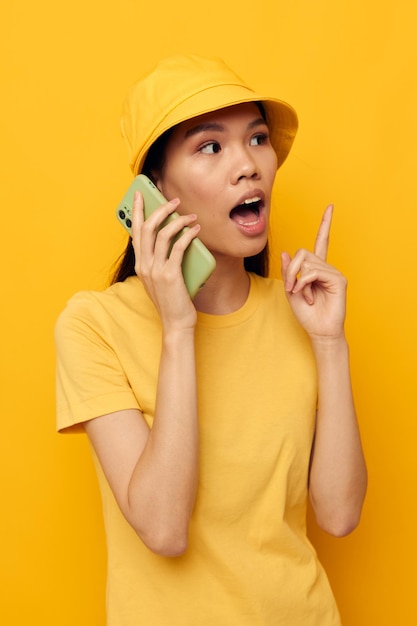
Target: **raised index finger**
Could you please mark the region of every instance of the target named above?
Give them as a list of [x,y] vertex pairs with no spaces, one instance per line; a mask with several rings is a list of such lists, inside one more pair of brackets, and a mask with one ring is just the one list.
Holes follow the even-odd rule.
[[317,235],[314,248],[314,252],[320,259],[326,260],[329,244],[329,238],[332,219],[333,209],[333,205],[329,205],[324,212],[323,216]]

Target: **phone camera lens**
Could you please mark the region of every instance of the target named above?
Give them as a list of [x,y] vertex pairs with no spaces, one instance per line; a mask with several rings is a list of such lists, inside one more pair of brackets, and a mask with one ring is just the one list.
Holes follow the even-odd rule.
[[119,210],[119,215],[120,219],[124,220],[126,216],[124,211],[123,210]]
[[125,222],[127,227],[130,228],[132,227],[132,223],[130,219],[128,217]]

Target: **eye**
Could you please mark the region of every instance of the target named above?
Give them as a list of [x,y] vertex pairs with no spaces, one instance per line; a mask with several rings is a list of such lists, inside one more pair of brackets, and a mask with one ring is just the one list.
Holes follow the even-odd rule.
[[203,153],[204,154],[216,154],[220,152],[221,151],[221,147],[219,143],[214,141],[212,141],[205,144],[201,147],[199,148],[199,152]]
[[267,133],[259,133],[250,138],[250,145],[253,146],[262,145],[266,143],[267,143],[269,138]]

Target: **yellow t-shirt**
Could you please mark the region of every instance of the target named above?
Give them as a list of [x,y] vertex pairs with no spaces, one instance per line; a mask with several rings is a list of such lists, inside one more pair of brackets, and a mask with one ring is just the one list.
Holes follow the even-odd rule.
[[[315,365],[309,341],[291,313],[281,281],[251,275],[251,292],[242,309],[222,317],[199,313],[196,331],[196,351],[199,401],[200,457],[198,493],[190,525],[188,549],[184,555],[173,559],[156,555],[146,548],[121,514],[96,458],[108,547],[108,577],[107,600],[108,626],[340,626],[340,619],[327,578],[306,535],[306,507],[309,458],[314,433],[317,386]],[[136,407],[142,411],[148,424],[152,425],[161,341],[160,319],[137,277],[132,277],[101,292],[83,292],[73,297],[57,322],[57,429],[79,429],[82,422],[109,412]]]

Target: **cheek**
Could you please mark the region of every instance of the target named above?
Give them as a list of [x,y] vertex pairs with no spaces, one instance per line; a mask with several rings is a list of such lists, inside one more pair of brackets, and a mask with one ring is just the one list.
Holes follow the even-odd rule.
[[180,209],[188,213],[193,212],[203,219],[208,216],[212,217],[215,213],[220,200],[224,197],[225,186],[219,181],[218,177],[214,176],[209,173],[190,168],[183,174],[180,185],[176,184],[177,194],[181,201]]
[[160,179],[161,187],[165,196],[171,198],[175,196],[179,197],[182,203],[186,203],[190,199],[194,200],[198,197],[203,196],[210,191],[210,185],[204,171],[200,168],[196,167],[194,163],[186,159],[171,158],[170,164],[165,170]]
[[265,160],[265,170],[268,180],[274,181],[277,171],[278,166],[278,162],[277,157],[275,152],[272,148],[270,152]]

